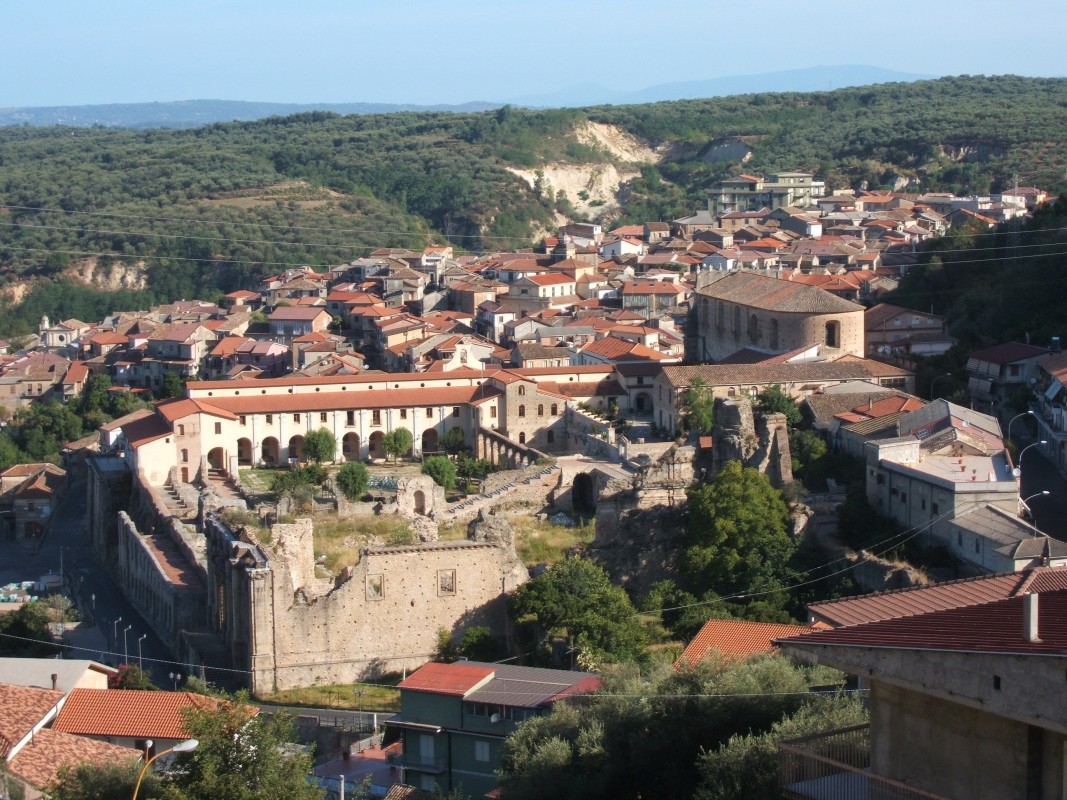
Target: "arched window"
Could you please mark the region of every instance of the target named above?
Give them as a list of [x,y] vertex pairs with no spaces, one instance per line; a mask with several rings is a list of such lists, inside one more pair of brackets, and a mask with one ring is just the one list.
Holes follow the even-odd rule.
[[726,321],[726,315],[725,306],[722,301],[717,301],[717,306],[716,327],[719,332],[721,332],[725,329]]
[[526,436],[525,432],[520,432],[519,437],[519,443],[521,444],[525,444],[526,440]]
[[735,306],[734,309],[733,332],[734,338],[740,338],[741,334],[741,310],[739,306]]
[[518,416],[521,417],[525,417],[525,413],[526,409],[525,410],[525,405],[519,405],[518,410]]
[[543,416],[544,414],[544,405],[542,404],[538,404],[537,415],[539,416]]
[[779,349],[779,327],[777,319],[770,319],[769,344],[770,349],[775,350]]
[[825,343],[827,347],[836,348],[840,346],[840,322],[836,321],[831,321],[826,323],[825,330]]
[[526,388],[523,384],[518,387],[518,394],[523,397],[526,393]]
[[754,313],[750,315],[748,323],[748,331],[747,331],[749,342],[752,344],[758,344],[760,337],[760,327],[759,320],[756,314]]
[[558,414],[558,409],[557,404],[552,404],[550,410],[551,415],[553,416],[557,416]]

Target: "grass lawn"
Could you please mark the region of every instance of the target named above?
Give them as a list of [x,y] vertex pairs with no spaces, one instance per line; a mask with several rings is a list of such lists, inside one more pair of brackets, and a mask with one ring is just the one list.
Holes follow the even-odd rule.
[[363,691],[362,705],[363,711],[379,711],[398,712],[400,705],[400,692],[395,686],[402,680],[401,674],[397,673],[384,676],[373,683],[360,683],[307,687],[283,690],[258,697],[260,701],[273,704],[310,707],[358,709],[360,705],[356,690]]
[[413,535],[408,524],[401,519],[393,517],[353,517],[339,520],[336,516],[313,517],[314,531],[314,548],[316,556],[325,555],[324,566],[334,574],[346,566],[353,566],[359,562],[359,551],[372,539],[387,544],[399,545],[413,543]]
[[516,531],[516,549],[523,562],[528,566],[539,564],[551,565],[563,559],[567,551],[575,545],[591,543],[595,535],[595,525],[592,521],[571,527],[557,525],[547,521],[543,522],[528,514],[509,517],[509,521]]

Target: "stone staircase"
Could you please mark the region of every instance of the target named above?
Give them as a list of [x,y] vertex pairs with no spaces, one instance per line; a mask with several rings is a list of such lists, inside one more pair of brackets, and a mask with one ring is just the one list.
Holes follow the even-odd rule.
[[464,518],[472,519],[484,508],[491,507],[520,486],[528,486],[536,482],[546,486],[546,493],[551,484],[555,483],[555,473],[559,472],[560,468],[554,464],[536,471],[528,467],[523,476],[507,483],[487,494],[470,497],[447,508],[444,513],[445,520],[449,521]]

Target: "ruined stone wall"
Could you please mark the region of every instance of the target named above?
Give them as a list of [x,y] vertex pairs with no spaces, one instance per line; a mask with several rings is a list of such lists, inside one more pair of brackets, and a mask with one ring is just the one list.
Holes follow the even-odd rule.
[[[253,543],[264,559],[212,559],[212,580],[232,584],[237,590],[220,592],[231,603],[247,604],[246,609],[227,608],[222,611],[248,620],[249,643],[246,653],[233,652],[253,672],[253,692],[322,684],[347,683],[402,669],[414,669],[433,657],[441,628],[459,638],[468,627],[485,624],[499,637],[509,636],[503,596],[529,578],[509,542],[445,542],[406,547],[369,548],[362,551],[360,563],[334,580],[315,578],[310,520],[299,520],[293,524],[272,527],[272,544]],[[236,546],[220,540],[220,546]]]
[[718,472],[728,461],[739,460],[744,466],[754,468],[768,477],[776,488],[781,488],[793,480],[791,454],[785,417],[781,414],[756,415],[753,411],[751,400],[744,398],[716,400],[713,457],[713,472]]

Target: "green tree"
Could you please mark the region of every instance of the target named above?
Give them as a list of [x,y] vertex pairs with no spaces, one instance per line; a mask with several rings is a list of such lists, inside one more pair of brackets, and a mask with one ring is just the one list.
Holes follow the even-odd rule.
[[0,652],[0,656],[29,657],[39,658],[56,656],[59,648],[52,644],[52,637],[48,626],[51,618],[51,610],[42,601],[35,601],[22,605],[18,610],[0,616]]
[[796,547],[789,533],[789,511],[780,494],[763,474],[752,468],[743,468],[739,461],[727,463],[709,484],[691,489],[689,493],[689,528],[686,548],[682,558],[682,568],[690,589],[700,593],[710,590],[722,595],[776,588],[786,575],[786,565]]
[[185,384],[181,377],[177,373],[171,372],[167,372],[164,377],[162,386],[159,393],[162,398],[174,398],[183,396],[185,392]]
[[313,765],[312,754],[285,746],[295,741],[292,718],[284,713],[260,714],[251,718],[246,694],[242,693],[233,701],[224,701],[215,709],[201,708],[189,709],[184,714],[185,728],[189,736],[200,741],[197,750],[179,755],[175,760],[175,769],[168,775],[163,796],[167,800],[322,800],[323,791],[306,780]]
[[794,427],[800,423],[802,418],[800,410],[796,400],[786,392],[778,384],[769,387],[757,395],[757,408],[765,414],[774,413],[780,413],[785,415],[789,426]]
[[714,399],[712,389],[702,379],[696,378],[685,391],[682,396],[683,424],[687,430],[695,431],[702,435],[710,435],[714,427]]
[[819,463],[827,454],[826,442],[816,432],[809,430],[793,430],[790,434],[790,448],[794,473],[805,479],[810,468],[817,467]]
[[[775,726],[810,706],[841,705],[854,709],[860,704],[842,697],[811,695],[808,690],[814,685],[842,681],[841,674],[824,668],[798,667],[782,656],[764,656],[744,662],[713,660],[675,672],[667,662],[638,670],[623,668],[605,674],[602,690],[590,697],[557,703],[550,714],[529,720],[504,740],[501,765],[502,800],[532,800],[548,797],[564,800],[654,797],[663,800],[689,800],[706,775],[696,770],[704,753],[716,753],[738,735],[774,732]],[[745,799],[751,795],[742,790],[731,796]]]
[[591,666],[595,664],[632,661],[645,654],[646,634],[637,617],[636,611],[625,591],[612,585],[606,571],[594,562],[579,558],[568,558],[550,567],[539,576],[524,584],[509,600],[513,615],[526,637],[541,645],[545,644],[551,634],[566,635],[572,639],[578,662]]
[[369,485],[370,475],[366,465],[360,462],[345,462],[335,475],[335,481],[338,488],[348,500],[354,502],[359,500],[366,492]]
[[405,428],[397,428],[383,436],[383,446],[387,454],[393,457],[396,462],[400,457],[405,456],[411,451],[413,440],[411,432]]
[[455,486],[457,470],[454,462],[446,456],[434,456],[424,460],[421,472],[429,476],[447,491],[451,491]]
[[441,442],[443,449],[449,454],[454,456],[466,450],[467,446],[466,437],[462,429],[458,427],[453,427],[447,431]]
[[336,451],[337,442],[335,436],[327,429],[322,427],[307,434],[304,443],[304,452],[309,460],[316,463],[329,462],[333,461]]
[[[47,793],[53,800],[128,800],[132,797],[142,766],[135,757],[123,762],[82,762],[73,766],[64,766],[59,769],[56,781],[48,788]],[[155,798],[160,796],[162,784],[159,777],[150,770],[143,778],[138,796],[146,798]]]

